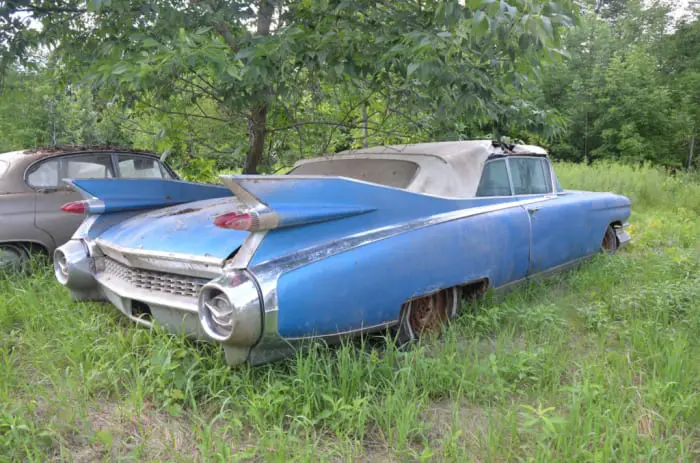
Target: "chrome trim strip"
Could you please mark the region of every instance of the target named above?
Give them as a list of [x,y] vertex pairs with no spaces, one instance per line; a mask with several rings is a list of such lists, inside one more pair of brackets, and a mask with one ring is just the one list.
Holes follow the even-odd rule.
[[222,272],[223,260],[211,257],[155,251],[149,251],[125,247],[108,242],[101,238],[95,240],[97,245],[104,254],[125,265],[149,270],[172,273],[205,278],[214,278],[220,276]]
[[549,168],[551,183],[551,188],[553,193],[557,194],[559,193],[557,190],[556,184],[556,180],[557,180],[555,175],[553,166],[550,159],[546,156],[546,162]]
[[94,214],[98,215],[104,213],[106,206],[104,201],[95,197],[86,200],[87,205],[89,214]]
[[[503,162],[505,163],[508,177],[511,196],[515,196],[514,186],[510,164],[509,159],[505,158],[503,158]],[[483,169],[482,171],[482,176],[483,174]]]
[[[279,224],[279,215],[253,194],[242,186],[239,183],[236,177],[228,175],[221,175],[220,178],[224,184],[244,206],[247,206],[249,212],[255,220],[256,224],[255,228],[258,230],[264,230],[277,228]],[[247,178],[264,178],[267,176],[249,176]],[[270,180],[270,177],[265,180]]]
[[292,346],[291,341],[280,336],[278,330],[278,318],[279,304],[277,292],[278,281],[282,274],[312,263],[341,253],[404,233],[423,228],[452,221],[555,199],[556,195],[547,195],[536,198],[451,211],[407,222],[387,226],[354,234],[337,241],[321,243],[286,255],[259,263],[248,269],[258,282],[263,297],[264,325],[263,333],[259,341],[251,350],[249,358],[265,356],[264,350],[276,351],[288,349]]
[[225,267],[226,270],[233,269],[242,269],[247,268],[255,253],[258,248],[267,234],[267,230],[250,233],[236,253],[233,258],[226,262]]
[[395,324],[398,320],[393,320],[369,326],[364,326],[360,328],[348,330],[326,335],[318,336],[311,336],[291,337],[285,338],[286,341],[295,342],[312,339],[325,340],[334,340],[338,338],[376,331],[383,329],[389,328]]
[[193,261],[211,265],[221,265],[222,260],[214,257],[206,257],[198,255],[184,254],[159,251],[150,251],[122,246],[107,241],[101,238],[97,238],[96,240],[101,249],[107,248],[122,253],[137,256],[161,258],[161,259],[177,261],[185,261],[189,262]]

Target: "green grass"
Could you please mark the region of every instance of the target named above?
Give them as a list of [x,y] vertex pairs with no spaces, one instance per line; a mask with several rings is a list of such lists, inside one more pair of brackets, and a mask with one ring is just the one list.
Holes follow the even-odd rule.
[[688,461],[700,459],[700,183],[686,176],[672,178],[652,168],[633,169],[616,165],[588,167],[559,164],[556,168],[565,187],[623,192],[635,201],[631,229],[635,244],[615,256],[600,255],[582,267],[542,283],[533,283],[499,299],[492,298],[464,309],[463,315],[440,338],[403,352],[389,346],[346,345],[330,349],[316,345],[286,361],[258,367],[228,368],[220,349],[194,344],[160,331],[134,327],[107,305],[71,302],[46,268],[38,267],[32,277],[0,277],[0,461],[33,460],[288,461]]

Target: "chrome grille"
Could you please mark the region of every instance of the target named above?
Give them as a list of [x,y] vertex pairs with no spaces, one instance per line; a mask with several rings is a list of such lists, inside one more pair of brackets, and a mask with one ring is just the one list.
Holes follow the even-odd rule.
[[140,289],[168,294],[197,298],[202,287],[206,284],[208,280],[180,275],[128,267],[110,258],[105,258],[104,267],[104,272],[108,277],[120,280]]

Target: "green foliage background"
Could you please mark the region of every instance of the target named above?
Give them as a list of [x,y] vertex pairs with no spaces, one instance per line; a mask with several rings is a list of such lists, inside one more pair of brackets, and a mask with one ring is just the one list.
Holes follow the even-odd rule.
[[[188,178],[210,180],[221,170],[242,171],[251,152],[255,126],[263,133],[262,157],[254,168],[267,173],[286,168],[299,158],[368,145],[439,140],[506,137],[546,146],[555,158],[577,162],[604,159],[636,164],[647,162],[676,169],[687,168],[690,146],[700,123],[700,23],[694,13],[680,19],[670,16],[674,4],[665,1],[611,0],[583,3],[474,0],[465,3],[448,0],[419,2],[311,1],[196,2],[187,5],[169,1],[61,1],[21,0],[0,6],[3,78],[0,96],[0,152],[51,144],[124,144],[168,154],[168,160]],[[264,5],[272,5],[271,31],[256,29]],[[231,45],[220,32],[222,23],[234,41]]]

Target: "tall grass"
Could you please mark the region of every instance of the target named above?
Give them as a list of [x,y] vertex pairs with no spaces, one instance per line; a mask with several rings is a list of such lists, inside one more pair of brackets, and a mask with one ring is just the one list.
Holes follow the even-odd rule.
[[627,195],[633,202],[634,206],[640,210],[657,209],[672,211],[684,209],[700,215],[700,174],[696,173],[689,174],[681,172],[671,175],[663,169],[647,165],[626,165],[607,162],[601,162],[590,166],[582,164],[562,163],[555,163],[555,171],[564,188],[597,191],[610,191]]
[[391,343],[359,342],[331,348],[315,344],[288,360],[259,367],[228,368],[218,347],[198,345],[161,331],[134,327],[107,305],[71,302],[47,269],[39,266],[31,277],[0,277],[0,460],[72,460],[121,459],[183,461],[288,461],[522,461],[697,461],[700,457],[700,231],[697,204],[698,185],[689,178],[671,178],[652,168],[633,169],[612,164],[590,167],[559,164],[556,169],[567,188],[615,191],[632,197],[636,210],[631,222],[635,241],[630,249],[613,256],[599,256],[581,268],[542,283],[532,283],[504,297],[469,305],[441,337],[400,352]]

